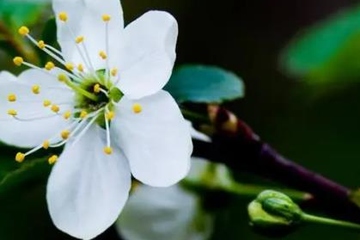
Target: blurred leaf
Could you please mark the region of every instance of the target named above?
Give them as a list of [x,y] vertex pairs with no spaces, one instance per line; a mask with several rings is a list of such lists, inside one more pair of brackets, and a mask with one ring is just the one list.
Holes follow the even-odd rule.
[[19,26],[26,25],[32,25],[38,20],[44,5],[45,1],[27,0],[28,1],[10,0],[0,0],[0,17],[3,22],[8,26],[6,27],[16,28],[16,30]]
[[[41,39],[47,44],[58,49],[60,49],[60,48],[57,42],[57,31],[56,22],[54,17],[52,17],[45,23],[44,28],[41,35]],[[38,54],[39,58],[41,62],[40,64],[43,65],[45,65],[48,60],[49,62],[49,55],[40,49],[38,47],[36,50]]]
[[346,80],[354,80],[360,76],[360,60],[359,56],[360,50],[360,6],[356,6],[342,11],[308,29],[294,39],[285,50],[282,57],[282,63],[287,71],[293,75],[307,79],[312,83],[317,83],[330,82],[337,79]]
[[189,101],[194,102],[206,102],[217,103],[242,97],[244,96],[244,86],[242,80],[233,73],[214,66],[192,65],[185,65],[176,69],[168,83],[165,87],[165,90],[169,91],[174,98],[179,102]]
[[350,200],[354,203],[359,207],[360,207],[360,189],[356,189],[356,190],[351,191],[349,195]]
[[0,194],[2,194],[20,187],[32,185],[36,186],[45,182],[49,174],[51,167],[44,158],[41,159],[31,160],[24,162],[19,165],[20,167],[15,170],[11,171],[4,175],[0,182]]
[[42,39],[48,44],[53,46],[57,44],[57,29],[56,22],[54,17],[51,17],[46,23],[44,27],[44,29],[42,33]]

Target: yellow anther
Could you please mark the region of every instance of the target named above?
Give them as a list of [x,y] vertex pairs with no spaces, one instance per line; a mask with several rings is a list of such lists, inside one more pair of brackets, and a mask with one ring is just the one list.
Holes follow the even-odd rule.
[[57,155],[53,155],[49,158],[48,159],[48,163],[51,165],[55,163],[56,163],[57,159],[58,161],[58,156]]
[[20,162],[19,163],[23,162],[25,158],[25,154],[20,152],[18,152],[15,157],[16,162]]
[[38,43],[37,45],[40,49],[44,49],[45,47],[46,46],[44,41],[42,40],[38,41]]
[[107,22],[111,20],[111,16],[107,14],[103,14],[105,15],[102,15],[102,20],[105,22]]
[[108,155],[112,154],[113,151],[111,147],[107,146],[105,147],[104,148],[104,153],[108,154]]
[[42,146],[44,149],[48,149],[50,145],[50,142],[47,140],[45,140],[42,145]]
[[35,94],[39,94],[40,92],[40,86],[38,85],[33,85],[32,88],[32,92]]
[[8,97],[8,101],[11,102],[15,102],[16,100],[17,99],[15,94],[9,94]]
[[24,61],[23,58],[18,56],[18,57],[13,58],[13,63],[17,66],[21,66]]
[[51,106],[51,110],[56,113],[58,113],[60,110],[59,106],[54,104],[54,105]]
[[107,58],[107,54],[103,51],[101,51],[100,50],[99,55],[102,59],[106,59]]
[[95,84],[93,87],[94,94],[95,93],[99,93],[101,89],[100,85],[99,84]]
[[13,109],[9,109],[7,113],[12,116],[16,116],[17,115],[17,111]]
[[46,107],[50,106],[51,105],[51,101],[46,99],[46,100],[43,101],[43,106]]
[[118,69],[117,68],[113,68],[112,70],[111,68],[111,74],[114,78],[117,74],[118,72]]
[[27,35],[27,33],[28,35],[30,31],[29,30],[26,26],[22,26],[18,29],[18,33],[23,36]]
[[66,70],[67,68],[69,71],[73,71],[74,67],[75,66],[71,63],[65,63]]
[[70,135],[70,131],[68,130],[63,130],[60,135],[61,135],[62,139],[64,140],[68,139],[69,135]]
[[77,68],[79,72],[83,72],[84,70],[84,68],[82,64],[79,64],[77,67]]
[[138,114],[139,113],[142,111],[142,106],[140,104],[136,103],[132,105],[134,106],[132,108],[134,113]]
[[64,22],[66,22],[68,20],[68,16],[66,12],[60,12],[58,15],[59,19]]
[[64,119],[66,119],[66,120],[70,118],[71,116],[71,111],[66,111],[63,115]]
[[49,71],[53,69],[55,66],[56,65],[52,62],[50,61],[46,63],[45,68],[45,69]]
[[61,82],[65,82],[69,79],[68,78],[65,74],[59,74],[58,76],[58,80]]
[[78,36],[77,38],[76,36],[75,42],[78,44],[84,41],[84,36]]
[[110,111],[105,114],[106,119],[111,121],[115,116],[115,113],[112,111]]
[[88,115],[87,111],[83,110],[80,112],[80,116],[78,116],[82,119],[83,119]]

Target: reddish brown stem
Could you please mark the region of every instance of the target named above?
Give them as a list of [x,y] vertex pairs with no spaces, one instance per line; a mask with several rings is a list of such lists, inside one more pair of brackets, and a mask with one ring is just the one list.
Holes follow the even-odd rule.
[[194,155],[206,158],[212,161],[224,163],[235,171],[249,172],[284,184],[292,188],[307,192],[313,195],[316,205],[335,217],[347,219],[353,221],[360,222],[360,209],[349,199],[350,190],[346,187],[309,170],[298,164],[285,158],[278,153],[269,145],[261,141],[257,135],[242,121],[238,119],[230,112],[220,107],[212,106],[209,109],[209,115],[215,129],[211,143],[198,141],[194,141]]

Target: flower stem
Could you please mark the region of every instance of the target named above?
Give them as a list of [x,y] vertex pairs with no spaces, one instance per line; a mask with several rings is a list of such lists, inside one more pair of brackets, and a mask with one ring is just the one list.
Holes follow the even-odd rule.
[[302,220],[306,222],[313,223],[326,224],[324,225],[336,226],[351,229],[355,230],[360,231],[360,225],[358,224],[353,223],[345,221],[337,220],[328,218],[320,217],[304,213],[302,216]]
[[[211,190],[222,190],[231,194],[234,194],[238,196],[245,197],[253,198],[257,196],[261,192],[270,188],[270,187],[256,185],[248,184],[241,184],[234,181],[230,184],[215,184],[211,182],[205,181],[200,181],[188,179],[184,179],[181,183],[186,187],[194,189],[205,188]],[[277,189],[291,198],[296,201],[304,201],[309,199],[312,197],[310,194],[290,189]]]

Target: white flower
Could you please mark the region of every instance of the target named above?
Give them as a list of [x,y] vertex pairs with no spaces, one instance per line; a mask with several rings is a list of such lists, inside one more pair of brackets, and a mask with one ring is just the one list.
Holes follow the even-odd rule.
[[[134,192],[130,197],[116,225],[118,232],[126,240],[205,240],[209,238],[212,232],[214,217],[210,214],[202,209],[200,196],[183,188],[180,184],[165,188],[159,188],[142,185],[135,188]],[[192,167],[188,178],[192,179],[201,177],[207,170],[209,163],[200,159],[192,160]]]
[[177,22],[169,13],[158,11],[149,11],[124,28],[122,9],[118,0],[53,0],[53,6],[57,19],[57,33],[61,51],[31,37],[28,28],[22,26],[18,32],[25,36],[56,60],[63,69],[57,68],[53,62],[48,62],[43,69],[24,61],[20,56],[14,59],[14,64],[30,66],[32,69],[25,71],[18,78],[5,71],[0,74],[0,98],[9,100],[0,105],[0,117],[1,123],[0,140],[21,147],[33,148],[29,152],[16,154],[16,160],[20,162],[28,155],[42,148],[65,146],[64,150],[58,160],[56,155],[49,157],[49,163],[57,161],[48,180],[47,191],[47,199],[49,211],[55,225],[61,230],[77,238],[90,239],[101,233],[115,221],[127,200],[131,181],[131,174],[140,181],[151,186],[169,186],[181,180],[188,173],[192,146],[188,125],[184,120],[176,103],[168,93],[161,90],[170,77],[175,59],[175,48],[177,36]]

